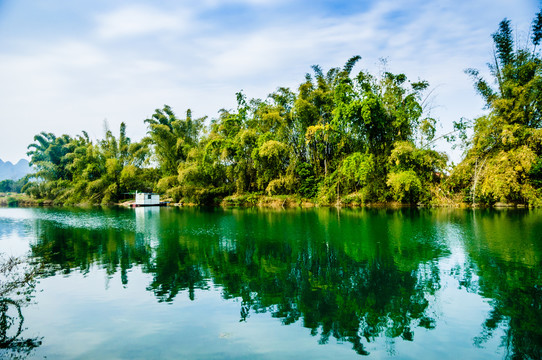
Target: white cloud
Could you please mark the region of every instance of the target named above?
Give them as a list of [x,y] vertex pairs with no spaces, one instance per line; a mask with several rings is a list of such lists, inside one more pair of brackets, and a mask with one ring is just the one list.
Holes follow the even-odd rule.
[[292,0],[201,0],[197,2],[203,8],[216,8],[222,6],[233,4],[239,5],[258,6],[276,6],[290,1]]
[[150,34],[162,31],[178,31],[186,28],[189,17],[187,15],[180,12],[171,13],[159,10],[153,7],[141,6],[132,6],[123,8],[104,14],[100,15],[97,19],[98,28],[97,33],[101,38],[112,39]]
[[[94,11],[88,11],[87,28],[78,29],[77,36],[67,32],[58,32],[43,40],[36,29],[21,37],[12,34],[9,42],[17,47],[9,50],[0,39],[0,109],[0,121],[9,131],[0,132],[0,159],[16,161],[22,156],[33,135],[43,130],[74,134],[84,129],[94,136],[102,136],[102,122],[106,117],[114,130],[122,120],[127,123],[129,132],[136,140],[146,132],[143,120],[164,104],[170,104],[179,115],[191,106],[195,116],[215,116],[218,109],[235,107],[235,92],[244,89],[248,97],[264,97],[278,86],[289,86],[295,89],[313,64],[319,64],[325,70],[333,66],[342,66],[352,55],[362,55],[358,67],[377,73],[379,57],[388,57],[390,72],[404,72],[412,79],[422,78],[437,86],[434,114],[447,126],[462,116],[473,117],[481,113],[481,103],[463,69],[467,67],[477,67],[483,70],[491,55],[491,34],[503,17],[508,16],[520,30],[528,26],[536,10],[533,4],[491,4],[487,1],[458,3],[446,0],[430,2],[412,0],[406,4],[389,0],[374,2],[364,11],[347,15],[307,13],[277,13],[282,5],[288,7],[289,2],[273,2],[266,0],[228,0],[229,4],[250,7],[236,25],[232,21],[237,15],[229,14],[226,23],[217,12],[224,3],[211,0],[202,0],[195,4],[166,9],[153,3],[106,10],[99,15]],[[266,6],[264,17],[259,11],[261,21],[247,26],[242,21],[252,19],[251,12]]]

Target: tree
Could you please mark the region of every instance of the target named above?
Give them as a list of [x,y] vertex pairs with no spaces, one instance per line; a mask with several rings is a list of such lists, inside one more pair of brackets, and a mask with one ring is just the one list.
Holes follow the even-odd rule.
[[472,77],[477,92],[484,98],[489,114],[474,120],[474,133],[469,143],[465,158],[452,175],[451,180],[452,188],[456,191],[461,191],[473,202],[493,203],[497,201],[520,203],[538,204],[540,200],[539,184],[531,178],[530,172],[542,153],[541,141],[542,137],[542,60],[536,48],[541,39],[542,15],[538,13],[533,22],[531,44],[525,47],[519,47],[515,44],[510,20],[506,19],[502,20],[497,31],[492,36],[494,47],[494,57],[489,69],[496,87],[492,87],[489,82],[482,77],[476,69],[465,70]]
[[38,180],[24,185],[23,190],[32,195],[39,198],[48,198],[60,203],[110,203],[118,201],[122,193],[131,190],[151,190],[156,180],[152,170],[140,168],[146,162],[149,152],[147,140],[133,143],[126,135],[126,125],[121,122],[118,139],[106,126],[104,139],[99,140],[94,144],[85,131],[73,138],[67,135],[58,138],[52,133],[43,133],[36,135],[34,144],[30,144],[28,153],[31,157],[31,163],[37,168],[37,172],[31,176]]
[[31,157],[30,164],[37,170],[29,177],[36,180],[28,182],[22,190],[36,197],[52,199],[60,196],[66,189],[65,183],[72,180],[71,174],[67,168],[67,163],[64,155],[70,152],[68,145],[72,139],[69,135],[64,135],[57,137],[51,133],[42,132],[34,137],[34,143],[29,145],[27,155]]
[[145,120],[148,125],[148,135],[153,146],[155,155],[162,173],[169,176],[177,174],[178,167],[180,163],[185,161],[191,148],[197,145],[198,140],[205,118],[193,119],[191,109],[187,110],[186,119],[178,119],[172,110],[167,104],[162,110],[156,109],[154,114],[150,118]]
[[[241,91],[236,94],[237,108],[224,110],[204,128],[205,118],[194,119],[189,109],[185,119],[179,119],[167,104],[145,120],[148,135],[140,142],[133,142],[126,136],[126,126],[122,123],[117,137],[107,127],[104,138],[93,143],[86,134],[72,138],[66,135],[58,139],[52,134],[43,133],[37,136],[30,153],[39,171],[36,175],[42,180],[27,187],[37,196],[49,197],[60,202],[116,202],[122,193],[141,189],[157,191],[177,202],[214,203],[225,196],[251,193],[275,195],[293,194],[315,199],[324,205],[339,201],[345,196],[362,194],[363,201],[388,201],[397,196],[392,179],[402,172],[414,173],[422,187],[435,185],[442,179],[434,174],[442,172],[444,157],[430,149],[430,142],[435,130],[436,120],[425,115],[423,95],[428,86],[426,81],[410,82],[404,74],[393,74],[384,70],[377,78],[366,71],[353,72],[361,56],[353,56],[341,67],[334,67],[325,72],[317,65],[312,66],[312,71],[299,86],[297,92],[281,87],[264,99],[250,99]],[[430,191],[420,190],[415,200],[429,201]],[[401,166],[389,161],[394,152]],[[153,163],[157,165],[157,169],[150,168]],[[414,201],[411,195],[406,201]]]

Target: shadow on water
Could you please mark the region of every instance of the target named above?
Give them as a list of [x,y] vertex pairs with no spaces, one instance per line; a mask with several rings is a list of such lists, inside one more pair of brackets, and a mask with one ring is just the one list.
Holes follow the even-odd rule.
[[110,275],[120,271],[122,283],[127,284],[130,268],[137,266],[153,277],[146,288],[161,302],[173,302],[183,292],[192,300],[197,300],[197,291],[220,287],[224,299],[240,299],[239,321],[249,321],[254,313],[268,312],[285,325],[300,322],[324,345],[331,338],[350,342],[357,354],[368,355],[367,344],[381,337],[413,341],[417,328],[432,329],[438,324],[430,305],[441,286],[440,260],[450,255],[450,224],[463,229],[457,235],[467,254],[466,263],[454,273],[462,286],[489,299],[492,311],[475,342],[481,347],[500,326],[506,334],[502,344],[510,358],[541,358],[542,293],[540,276],[542,223],[537,212],[511,212],[401,209],[397,210],[350,210],[322,209],[277,211],[254,209],[140,209],[133,211],[103,212],[56,215],[37,220],[38,240],[32,247],[33,255],[44,260],[47,275],[68,274],[75,270],[85,273],[93,266],[104,267]]

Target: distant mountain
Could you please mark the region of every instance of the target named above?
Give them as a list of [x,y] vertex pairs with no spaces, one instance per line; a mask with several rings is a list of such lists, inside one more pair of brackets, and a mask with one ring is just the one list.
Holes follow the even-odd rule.
[[9,179],[13,180],[17,180],[23,177],[32,171],[32,169],[29,165],[28,161],[24,159],[19,160],[15,165],[9,161],[5,162],[0,159],[0,181],[3,180]]

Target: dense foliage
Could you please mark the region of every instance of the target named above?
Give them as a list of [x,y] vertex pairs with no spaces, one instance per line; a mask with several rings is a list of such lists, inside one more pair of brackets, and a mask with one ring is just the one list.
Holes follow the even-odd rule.
[[31,164],[38,171],[32,175],[36,180],[26,184],[23,190],[32,196],[39,198],[51,199],[64,203],[111,203],[119,200],[125,192],[130,190],[151,191],[159,176],[156,170],[142,166],[148,158],[149,151],[146,138],[140,142],[132,142],[126,135],[126,128],[122,122],[118,139],[114,136],[110,130],[106,128],[105,139],[93,143],[85,132],[81,135],[73,138],[65,134],[57,138],[54,134],[42,132],[34,137],[34,143],[29,146],[31,159]]
[[9,179],[4,180],[0,181],[0,193],[20,193],[23,187],[26,183],[28,178],[24,177],[16,181]]
[[474,120],[473,135],[468,143],[465,159],[454,169],[449,182],[451,189],[462,194],[465,202],[492,204],[498,202],[529,204],[537,206],[541,205],[542,153],[542,60],[537,48],[542,38],[542,13],[538,13],[533,22],[529,46],[520,47],[514,39],[510,21],[505,19],[500,23],[498,31],[492,35],[495,47],[494,60],[489,66],[493,83],[487,81],[480,75],[478,70],[470,69],[466,71],[473,79],[478,92],[484,99],[490,113]]
[[296,93],[286,88],[279,88],[265,99],[249,99],[241,92],[237,94],[237,109],[221,110],[218,117],[206,123],[206,118],[194,119],[189,109],[185,119],[178,118],[169,106],[159,109],[145,122],[148,127],[147,137],[136,143],[127,138],[124,123],[117,138],[107,128],[105,138],[94,143],[85,133],[74,138],[67,135],[57,136],[45,132],[35,136],[34,143],[29,146],[32,165],[37,169],[32,182],[25,186],[25,191],[35,197],[52,199],[64,203],[109,203],[119,201],[125,194],[135,191],[154,191],[164,194],[176,202],[213,203],[226,196],[235,194],[288,195],[313,200],[322,204],[341,202],[357,203],[395,201],[410,203],[431,201],[431,189],[438,183],[446,165],[446,156],[427,147],[434,134],[435,120],[424,116],[422,97],[429,84],[423,81],[409,82],[405,75],[386,72],[376,77],[363,70],[352,76],[352,70],[361,57],[355,55],[341,68],[332,68],[324,74],[319,66],[313,66],[313,74],[308,74]]
[[[147,136],[139,142],[131,142],[122,123],[118,139],[106,128],[105,138],[94,143],[85,133],[74,138],[44,132],[36,136],[28,154],[35,169],[34,180],[22,189],[34,197],[50,199],[63,203],[112,203],[135,191],[155,191],[174,201],[206,204],[215,203],[228,196],[254,200],[263,195],[308,199],[320,204],[361,204],[393,201],[412,204],[450,201],[489,205],[500,202],[538,206],[542,204],[542,79],[541,75],[542,63],[537,47],[542,39],[542,17],[539,13],[533,22],[531,46],[517,47],[509,20],[503,20],[492,37],[495,45],[494,62],[488,66],[494,83],[486,81],[475,68],[465,71],[473,78],[476,89],[483,96],[489,113],[472,121],[470,140],[466,135],[469,128],[464,120],[454,124],[466,148],[464,160],[449,172],[446,155],[432,149],[437,122],[424,111],[424,95],[429,85],[424,81],[410,82],[404,74],[395,74],[385,71],[375,76],[366,71],[352,72],[360,57],[355,55],[342,66],[325,71],[315,65],[295,92],[287,88],[279,88],[265,99],[248,99],[243,92],[237,93],[237,108],[230,110],[222,109],[215,119],[193,118],[190,109],[182,120],[166,105],[144,121],[148,127]],[[455,138],[458,133],[443,137]]]

